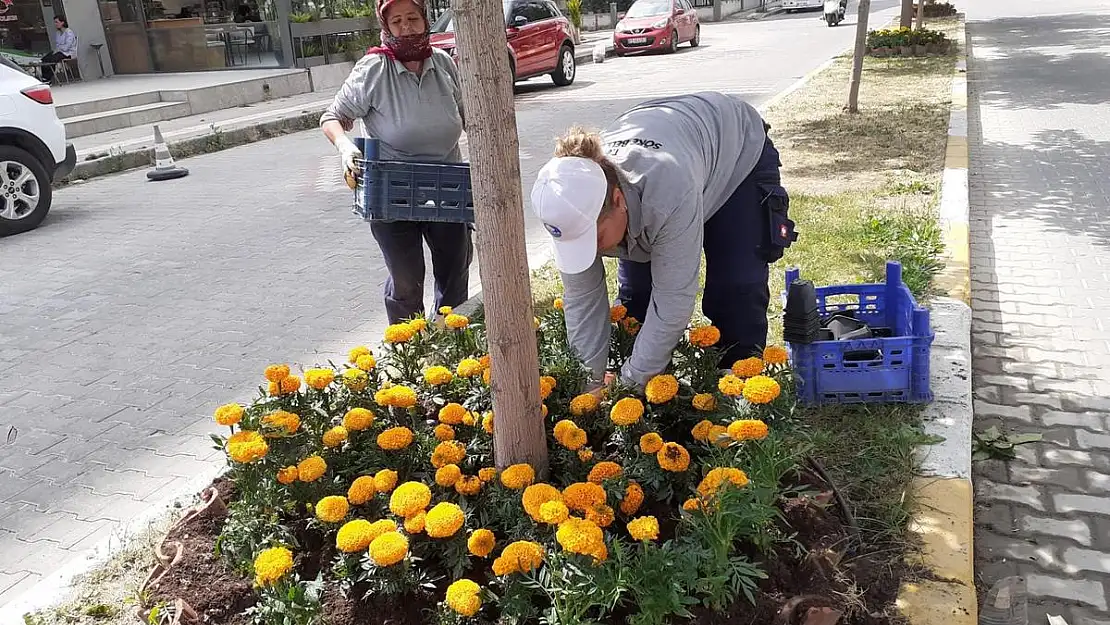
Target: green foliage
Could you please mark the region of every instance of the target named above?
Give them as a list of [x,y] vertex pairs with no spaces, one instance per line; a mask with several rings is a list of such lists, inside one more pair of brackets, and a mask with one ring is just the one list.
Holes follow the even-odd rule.
[[321,597],[324,587],[324,580],[320,577],[313,581],[302,582],[295,577],[261,590],[258,602],[246,611],[255,625],[315,625],[318,621]]
[[1002,433],[997,426],[993,426],[983,431],[973,433],[973,452],[972,459],[978,461],[995,459],[1004,460],[1010,460],[1016,458],[1016,446],[1039,442],[1043,439],[1043,435],[1039,433],[1032,433],[1012,435]]
[[865,252],[861,252],[857,258],[868,281],[881,282],[885,279],[885,265],[888,260],[896,260],[902,264],[903,281],[919,301],[936,294],[935,280],[945,266],[941,259],[945,251],[941,226],[934,212],[930,210],[879,211],[869,218],[864,227]]

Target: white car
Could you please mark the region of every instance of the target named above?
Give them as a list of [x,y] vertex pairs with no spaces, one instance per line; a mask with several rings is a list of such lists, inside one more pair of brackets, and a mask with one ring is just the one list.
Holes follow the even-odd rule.
[[782,0],[781,7],[788,13],[796,11],[807,10],[811,10],[823,8],[824,4],[824,0]]
[[48,214],[52,199],[52,183],[67,176],[76,166],[76,153],[73,145],[67,142],[64,125],[57,116],[50,87],[25,72],[4,56],[0,54],[0,236],[28,231],[38,226]]

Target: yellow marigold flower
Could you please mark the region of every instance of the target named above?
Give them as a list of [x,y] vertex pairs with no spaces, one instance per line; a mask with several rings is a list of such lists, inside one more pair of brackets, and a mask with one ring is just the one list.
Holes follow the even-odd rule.
[[410,408],[416,405],[417,399],[415,391],[407,386],[397,385],[379,390],[375,395],[375,402],[383,406],[405,409]]
[[348,438],[348,431],[342,426],[335,426],[327,431],[322,437],[322,442],[325,447],[332,448],[342,445]]
[[255,582],[259,586],[269,586],[279,581],[293,569],[293,558],[292,553],[289,549],[282,547],[267,548],[260,552],[254,561]]
[[349,505],[347,499],[341,496],[327,496],[320,500],[315,506],[315,511],[316,517],[322,521],[329,523],[337,523],[345,518],[349,510]]
[[561,298],[555,298],[552,303],[553,308],[557,310],[564,310],[564,300]]
[[378,434],[377,441],[378,446],[384,450],[394,451],[405,449],[413,442],[414,438],[413,432],[407,428],[402,426],[387,429]]
[[290,375],[282,380],[280,383],[281,393],[286,394],[297,392],[301,386],[301,378],[294,375]]
[[610,418],[612,422],[619,426],[629,426],[635,424],[640,420],[644,412],[644,405],[639,399],[629,397],[618,400],[613,406],[610,412]]
[[769,433],[769,429],[766,423],[760,420],[750,420],[747,419],[735,421],[728,426],[727,431],[728,435],[734,440],[738,441],[755,440],[761,440],[767,437]]
[[691,433],[693,439],[699,442],[709,442],[709,430],[713,427],[713,423],[707,420],[702,420],[692,428]]
[[244,464],[262,459],[268,452],[268,445],[262,435],[254,431],[243,430],[231,435],[227,442],[227,455],[235,462]]
[[620,504],[621,512],[627,516],[631,516],[637,512],[643,503],[645,496],[643,489],[635,482],[630,482],[626,488],[625,495]]
[[657,453],[657,460],[661,468],[667,471],[674,472],[681,472],[686,471],[689,466],[690,460],[689,452],[681,445],[677,443],[670,442],[664,444],[663,448]]
[[437,469],[449,464],[460,464],[466,456],[466,447],[461,443],[454,440],[440,442],[433,451],[431,458],[432,465]]
[[493,435],[494,431],[494,414],[492,411],[486,413],[483,418],[482,423],[483,430],[489,434]]
[[377,492],[374,476],[365,475],[359,477],[354,480],[348,490],[347,498],[350,503],[354,505],[363,505],[375,496]]
[[355,364],[358,369],[367,372],[373,370],[376,366],[376,360],[374,356],[368,354],[366,355],[360,356]]
[[359,357],[367,355],[372,355],[372,350],[368,347],[364,345],[360,345],[350,349],[348,353],[348,362],[351,364],[357,364]]
[[374,482],[375,490],[380,493],[390,493],[394,488],[398,480],[398,475],[396,471],[389,469],[383,469],[376,473],[374,477]]
[[701,507],[699,500],[696,498],[689,498],[683,503],[682,508],[683,510],[692,512],[700,509]]
[[427,520],[427,516],[425,512],[420,512],[410,517],[405,519],[403,524],[405,531],[411,534],[418,534],[425,531]]
[[549,411],[548,407],[545,403],[541,403],[541,413],[543,418],[547,418],[549,413]]
[[436,426],[433,431],[434,436],[437,440],[442,442],[445,441],[454,440],[456,434],[454,428],[449,425],[440,423]]
[[531,485],[524,489],[522,496],[522,502],[525,512],[535,520],[539,520],[540,509],[543,504],[552,501],[562,501],[562,493],[555,487],[545,483],[539,483]]
[[408,541],[403,535],[396,531],[390,531],[379,536],[372,541],[369,547],[370,556],[377,566],[384,567],[396,564],[404,559],[408,552]]
[[727,428],[721,425],[713,425],[710,429],[706,441],[718,447],[727,447],[729,444],[729,438]]
[[456,374],[460,377],[473,377],[481,374],[484,368],[478,359],[466,358],[459,362],[456,369]]
[[733,374],[728,374],[719,379],[718,388],[720,392],[729,397],[739,397],[743,392],[745,386],[745,382]]
[[453,487],[462,477],[462,473],[457,464],[448,464],[437,469],[435,475],[435,480],[438,485],[447,488]]
[[498,474],[497,468],[487,467],[479,469],[478,476],[482,482],[489,482],[496,478]]
[[294,434],[300,429],[301,421],[298,415],[288,412],[279,410],[264,416],[261,422],[276,429],[282,429],[288,434]]
[[613,509],[606,505],[602,505],[595,508],[591,509],[586,512],[586,519],[593,522],[603,528],[610,526],[615,521],[615,514]]
[[581,462],[589,462],[593,458],[594,454],[593,450],[587,449],[582,449],[578,451],[578,456]]
[[453,379],[453,375],[451,371],[445,367],[436,365],[425,369],[423,373],[424,379],[428,384],[435,386],[449,383]]
[[446,502],[437,503],[427,514],[425,524],[425,530],[429,537],[436,538],[448,538],[454,535],[462,528],[465,518],[463,511],[457,504]]
[[365,390],[369,383],[369,375],[364,371],[357,368],[350,368],[345,370],[342,376],[342,381],[345,387],[354,392],[361,392]]
[[214,419],[219,425],[226,426],[232,426],[238,424],[241,420],[244,414],[244,410],[242,406],[238,404],[233,403],[220,406],[214,413]]
[[466,410],[461,404],[451,402],[445,405],[439,410],[438,415],[440,422],[452,425],[457,425],[461,424],[466,413]]
[[335,373],[332,369],[317,368],[305,370],[305,382],[311,387],[317,390],[324,390],[335,380]]
[[502,485],[510,489],[519,490],[524,488],[532,484],[535,478],[535,474],[534,470],[530,465],[521,463],[509,466],[501,473],[500,478]]
[[480,595],[480,588],[478,584],[468,579],[461,579],[452,583],[446,590],[446,602],[449,607],[461,616],[472,617],[480,610],[482,603]]
[[708,499],[716,495],[722,486],[727,483],[740,487],[746,486],[749,482],[747,475],[741,470],[733,467],[719,467],[710,470],[698,485],[697,491],[703,498]]
[[492,567],[495,575],[502,576],[518,572],[525,573],[537,568],[542,564],[544,556],[544,549],[542,545],[529,541],[517,541],[510,544],[502,551],[502,555],[495,560]]
[[391,511],[399,516],[406,518],[425,510],[431,502],[432,495],[430,489],[422,483],[410,481],[400,485],[393,492],[390,498],[389,506]]
[[633,540],[640,541],[653,541],[658,539],[659,531],[659,525],[657,519],[653,516],[645,516],[634,519],[627,524],[627,529]]
[[446,316],[452,314],[454,310],[452,306],[442,306],[438,309],[439,315]]
[[299,463],[297,467],[299,480],[307,483],[314,482],[322,477],[327,472],[327,465],[323,458],[314,455],[306,458]]
[[350,410],[343,416],[343,426],[349,431],[360,431],[370,428],[373,424],[375,418],[373,412],[365,408],[356,407]]
[[476,476],[464,476],[454,484],[457,493],[464,496],[475,496],[481,491],[482,485],[482,480]]
[[477,422],[477,414],[472,411],[467,411],[463,417],[463,425],[470,427],[476,426]]
[[446,316],[444,320],[444,323],[447,328],[455,330],[465,329],[470,323],[468,317],[452,313]]
[[779,383],[772,378],[760,375],[750,378],[747,382],[743,391],[743,395],[745,399],[754,404],[767,404],[773,401],[779,397],[781,390]]
[[557,381],[554,377],[548,376],[540,376],[539,385],[541,396],[541,400],[546,400],[557,386]]
[[412,328],[414,332],[421,332],[425,330],[427,326],[427,320],[422,317],[418,317],[408,322],[408,323]]
[[610,308],[610,316],[611,322],[616,323],[621,321],[627,317],[627,308],[622,305],[618,304]]
[[493,550],[496,544],[495,535],[490,529],[477,529],[470,534],[467,543],[468,549],[471,554],[481,558],[486,558]]
[[555,440],[568,449],[573,450],[577,450],[584,446],[587,442],[587,437],[586,432],[577,426],[573,421],[567,420],[561,420],[554,426],[553,433]]
[[658,375],[649,380],[645,388],[645,394],[648,402],[654,404],[663,404],[672,400],[677,394],[679,390],[679,385],[677,379],[672,375]]
[[386,343],[394,344],[405,343],[412,339],[416,331],[414,327],[408,323],[398,323],[387,327],[384,334],[384,339]]
[[554,500],[543,503],[540,507],[537,521],[547,524],[554,525],[558,525],[569,518],[569,510],[565,504],[560,500]]
[[491,369],[487,368],[483,370],[482,377],[483,383],[488,386],[491,382]]
[[556,533],[556,540],[565,551],[578,554],[596,557],[604,546],[604,534],[601,528],[595,523],[591,521],[572,517],[561,524]]
[[589,473],[587,480],[594,483],[601,484],[606,480],[622,476],[623,470],[619,464],[609,461],[603,461],[596,464]]
[[397,523],[390,519],[382,519],[372,523],[368,531],[368,536],[371,542],[378,537],[387,533],[397,531],[398,528]]
[[717,344],[721,337],[720,330],[714,326],[709,325],[691,329],[688,338],[689,342],[696,347],[707,348]]
[[573,398],[570,404],[570,411],[573,416],[582,416],[595,412],[599,406],[600,400],[594,394],[588,393],[584,393]]
[[639,442],[639,446],[642,453],[651,454],[657,453],[662,447],[664,442],[661,436],[657,433],[653,432],[649,432],[641,436]]
[[590,482],[579,482],[567,486],[563,492],[563,500],[569,509],[584,513],[598,506],[606,504],[606,492],[600,485]]
[[764,363],[762,359],[757,357],[750,357],[734,363],[731,368],[733,375],[742,379],[746,379],[761,374],[764,368]]
[[365,519],[355,519],[344,524],[338,531],[336,538],[336,546],[341,552],[348,553],[355,553],[367,549],[372,541],[373,524]]
[[277,472],[277,480],[280,484],[287,485],[297,480],[298,476],[298,470],[296,466],[288,466],[281,469]]
[[763,354],[763,360],[770,365],[780,365],[788,363],[788,354],[787,350],[780,346],[771,345],[765,348]]
[[264,377],[271,382],[279,383],[290,375],[290,369],[288,365],[283,364],[279,365],[271,365],[267,367],[264,372]]
[[697,411],[710,412],[716,410],[717,406],[717,401],[715,396],[709,393],[701,393],[695,395],[692,400],[692,405]]

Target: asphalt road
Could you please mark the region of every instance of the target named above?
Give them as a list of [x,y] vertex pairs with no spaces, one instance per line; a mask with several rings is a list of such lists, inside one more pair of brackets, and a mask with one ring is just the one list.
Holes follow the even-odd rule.
[[[338,158],[315,130],[189,159],[190,177],[175,181],[149,184],[140,170],[58,190],[51,214],[39,230],[0,241],[0,403],[0,623],[6,623],[27,607],[58,599],[52,585],[70,569],[64,566],[118,535],[122,527],[184,492],[192,492],[219,469],[223,456],[210,448],[211,412],[221,402],[250,400],[268,363],[283,362],[311,365],[359,343],[376,343],[385,324],[380,292],[386,274],[368,228],[350,213],[350,194],[339,177]],[[703,25],[703,46],[666,56],[615,59],[582,67],[573,87],[558,89],[542,78],[519,86],[517,100],[524,197],[559,133],[574,123],[600,127],[633,104],[659,95],[710,89],[735,93],[758,105],[851,45],[855,16],[838,28],[827,28],[815,13],[775,16],[762,21]],[[526,210],[530,258],[535,265],[546,259],[545,234]],[[873,23],[882,24],[893,15],[893,0],[876,3]]]

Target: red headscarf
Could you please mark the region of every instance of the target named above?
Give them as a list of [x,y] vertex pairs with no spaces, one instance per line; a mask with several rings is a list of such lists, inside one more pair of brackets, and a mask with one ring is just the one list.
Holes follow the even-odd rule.
[[377,16],[380,27],[380,37],[383,45],[372,47],[367,50],[367,54],[382,54],[393,60],[423,60],[431,56],[431,49],[429,39],[429,25],[424,0],[410,0],[421,12],[424,16],[425,24],[425,32],[419,35],[395,37],[390,33],[386,18],[386,13],[389,8],[403,0],[379,0],[377,8]]

